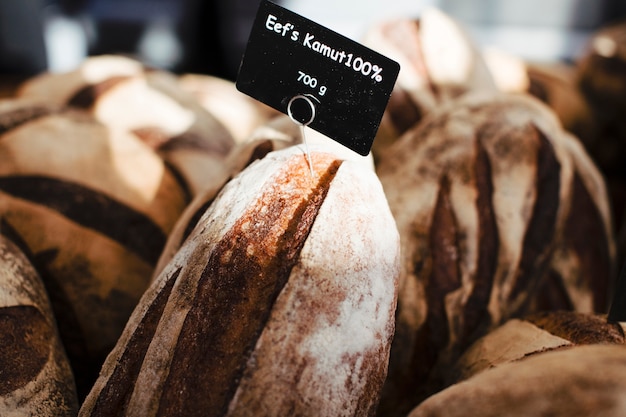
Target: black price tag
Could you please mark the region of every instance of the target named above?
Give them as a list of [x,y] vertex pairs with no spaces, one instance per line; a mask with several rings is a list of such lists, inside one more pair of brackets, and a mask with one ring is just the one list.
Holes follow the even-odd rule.
[[250,36],[236,82],[238,90],[288,115],[299,123],[310,127],[362,155],[369,153],[400,69],[398,63],[350,39],[271,2],[262,0]]
[[613,299],[608,315],[608,322],[626,322],[626,262],[622,268],[620,275],[618,279],[614,294]]

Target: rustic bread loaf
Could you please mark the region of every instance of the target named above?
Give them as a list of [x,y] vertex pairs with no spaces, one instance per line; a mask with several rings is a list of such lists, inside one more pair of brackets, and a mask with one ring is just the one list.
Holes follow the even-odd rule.
[[333,155],[312,150],[313,178],[301,146],[273,152],[252,164],[227,184],[209,206],[174,258],[170,261],[142,298],[119,342],[103,366],[102,373],[80,411],[80,416],[123,415],[247,416],[292,415],[330,416],[373,415],[386,373],[390,342],[393,332],[399,256],[399,236],[378,179],[372,171],[349,161],[338,161]]
[[376,159],[391,144],[421,119],[440,105],[469,91],[496,91],[496,85],[479,50],[458,22],[438,9],[428,8],[420,16],[419,20],[403,19],[383,21],[371,27],[364,37],[363,42],[373,49],[397,61],[401,68],[372,149]]
[[177,77],[164,71],[148,70],[135,61],[128,58],[113,56],[100,56],[87,59],[77,70],[63,74],[48,73],[32,78],[21,86],[18,96],[43,100],[61,105],[66,105],[87,110],[99,121],[112,128],[131,132],[157,151],[184,179],[192,194],[199,192],[207,178],[220,173],[222,161],[235,143],[223,125],[199,103],[195,97],[181,88]]
[[115,344],[130,314],[149,283],[152,272],[170,231],[189,200],[183,188],[161,159],[146,145],[135,137],[122,131],[109,130],[85,113],[22,100],[0,101],[0,217],[15,229],[34,256],[33,261],[46,284],[59,325],[60,332],[76,375],[79,392],[83,395],[91,386],[106,355]]
[[606,307],[615,249],[611,227],[611,216],[603,179],[578,142],[563,131],[553,113],[536,99],[520,96],[477,94],[450,103],[433,113],[390,148],[378,166],[378,172],[401,235],[403,254],[396,329],[386,390],[381,403],[381,415],[405,414],[411,406],[403,401],[415,403],[442,387],[445,371],[468,345],[492,326],[530,309],[568,308],[583,311],[604,311]]
[[430,397],[411,412],[408,417],[458,417],[473,416],[494,417],[507,416],[514,417],[541,416],[564,417],[586,417],[591,416],[618,417],[626,414],[626,404],[624,400],[626,363],[626,350],[623,346],[607,345],[574,346],[575,347],[534,355],[521,361],[508,363],[486,371]]
[[579,345],[594,344],[624,344],[626,340],[622,324],[607,322],[606,315],[583,313],[568,311],[551,311],[531,314],[522,318],[511,319],[479,339],[466,350],[451,370],[450,381],[455,383],[494,367],[548,351]]
[[78,410],[78,405],[74,380],[64,349],[59,337],[55,320],[46,291],[40,277],[22,250],[8,236],[12,234],[7,224],[0,222],[0,416],[51,416],[68,417],[75,416]]

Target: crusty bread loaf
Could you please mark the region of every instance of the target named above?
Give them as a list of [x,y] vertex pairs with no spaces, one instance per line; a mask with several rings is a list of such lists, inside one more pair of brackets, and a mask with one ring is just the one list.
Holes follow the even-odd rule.
[[147,145],[128,133],[109,130],[85,113],[23,100],[12,100],[0,103],[0,217],[15,229],[34,256],[33,262],[45,281],[59,325],[59,329],[75,371],[79,392],[83,395],[91,386],[106,355],[115,344],[130,314],[147,286],[168,234],[189,200],[187,193],[160,158]]
[[565,417],[586,417],[591,416],[618,417],[626,415],[626,404],[624,400],[626,363],[626,350],[624,346],[606,345],[590,345],[573,347],[535,355],[521,361],[508,363],[486,371],[430,397],[411,412],[408,417],[460,417],[471,416],[494,417],[508,416],[513,417],[542,416]]
[[450,370],[450,383],[456,383],[488,369],[544,352],[578,345],[597,344],[616,344],[623,345],[626,341],[623,324],[608,322],[605,315],[584,313],[569,311],[552,311],[531,314],[521,318],[511,319],[479,339],[466,350],[457,362]]
[[615,251],[611,226],[611,215],[603,179],[576,139],[566,134],[551,111],[536,99],[520,96],[477,94],[452,102],[436,111],[391,147],[378,166],[378,171],[401,234],[403,255],[396,330],[385,397],[380,406],[389,405],[382,414],[405,413],[408,409],[398,410],[401,399],[416,402],[442,387],[445,370],[472,341],[494,325],[530,309],[568,308],[583,311],[605,311]]
[[0,416],[48,416],[69,417],[77,415],[78,405],[75,384],[71,369],[58,333],[56,323],[46,290],[39,275],[22,250],[8,237],[12,232],[7,224],[0,222]]
[[80,415],[159,415],[174,412],[185,416],[202,415],[313,415],[318,416],[373,415],[385,376],[394,322],[399,254],[399,237],[380,184],[373,172],[349,161],[341,162],[329,153],[311,152],[316,177],[312,178],[301,146],[267,154],[229,182],[207,209],[179,251],[153,283],[132,316],[118,344],[105,363],[100,377],[82,408]]
[[19,97],[44,100],[50,103],[78,108],[88,111],[98,120],[109,127],[133,133],[154,149],[175,169],[186,183],[193,195],[201,190],[205,180],[220,173],[222,160],[234,145],[234,141],[224,126],[199,103],[194,96],[182,89],[175,75],[162,71],[146,69],[138,62],[128,58],[106,55],[86,59],[76,70],[66,73],[47,73],[34,77],[23,84],[19,91]]

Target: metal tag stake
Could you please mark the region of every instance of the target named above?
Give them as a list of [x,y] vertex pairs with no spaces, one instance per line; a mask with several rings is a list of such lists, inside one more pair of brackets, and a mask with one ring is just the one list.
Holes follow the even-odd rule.
[[[312,123],[315,118],[316,114],[316,109],[315,105],[311,99],[308,95],[299,94],[291,98],[287,106],[287,113],[289,117],[293,122],[301,127],[301,131],[303,142],[305,146],[305,150],[307,162],[309,166],[310,170],[311,177],[314,178],[314,174],[312,162],[308,146],[306,139],[305,131],[305,127]],[[292,107],[293,103],[299,99],[305,100],[309,106],[311,110],[311,115],[310,119],[304,122],[299,121],[293,116]]]

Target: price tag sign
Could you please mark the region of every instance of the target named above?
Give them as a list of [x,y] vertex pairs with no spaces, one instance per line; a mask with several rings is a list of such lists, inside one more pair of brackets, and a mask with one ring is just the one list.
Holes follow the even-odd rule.
[[288,115],[299,123],[310,127],[362,155],[369,153],[400,69],[398,63],[352,40],[269,1],[262,0],[254,22],[236,82],[238,90]]

